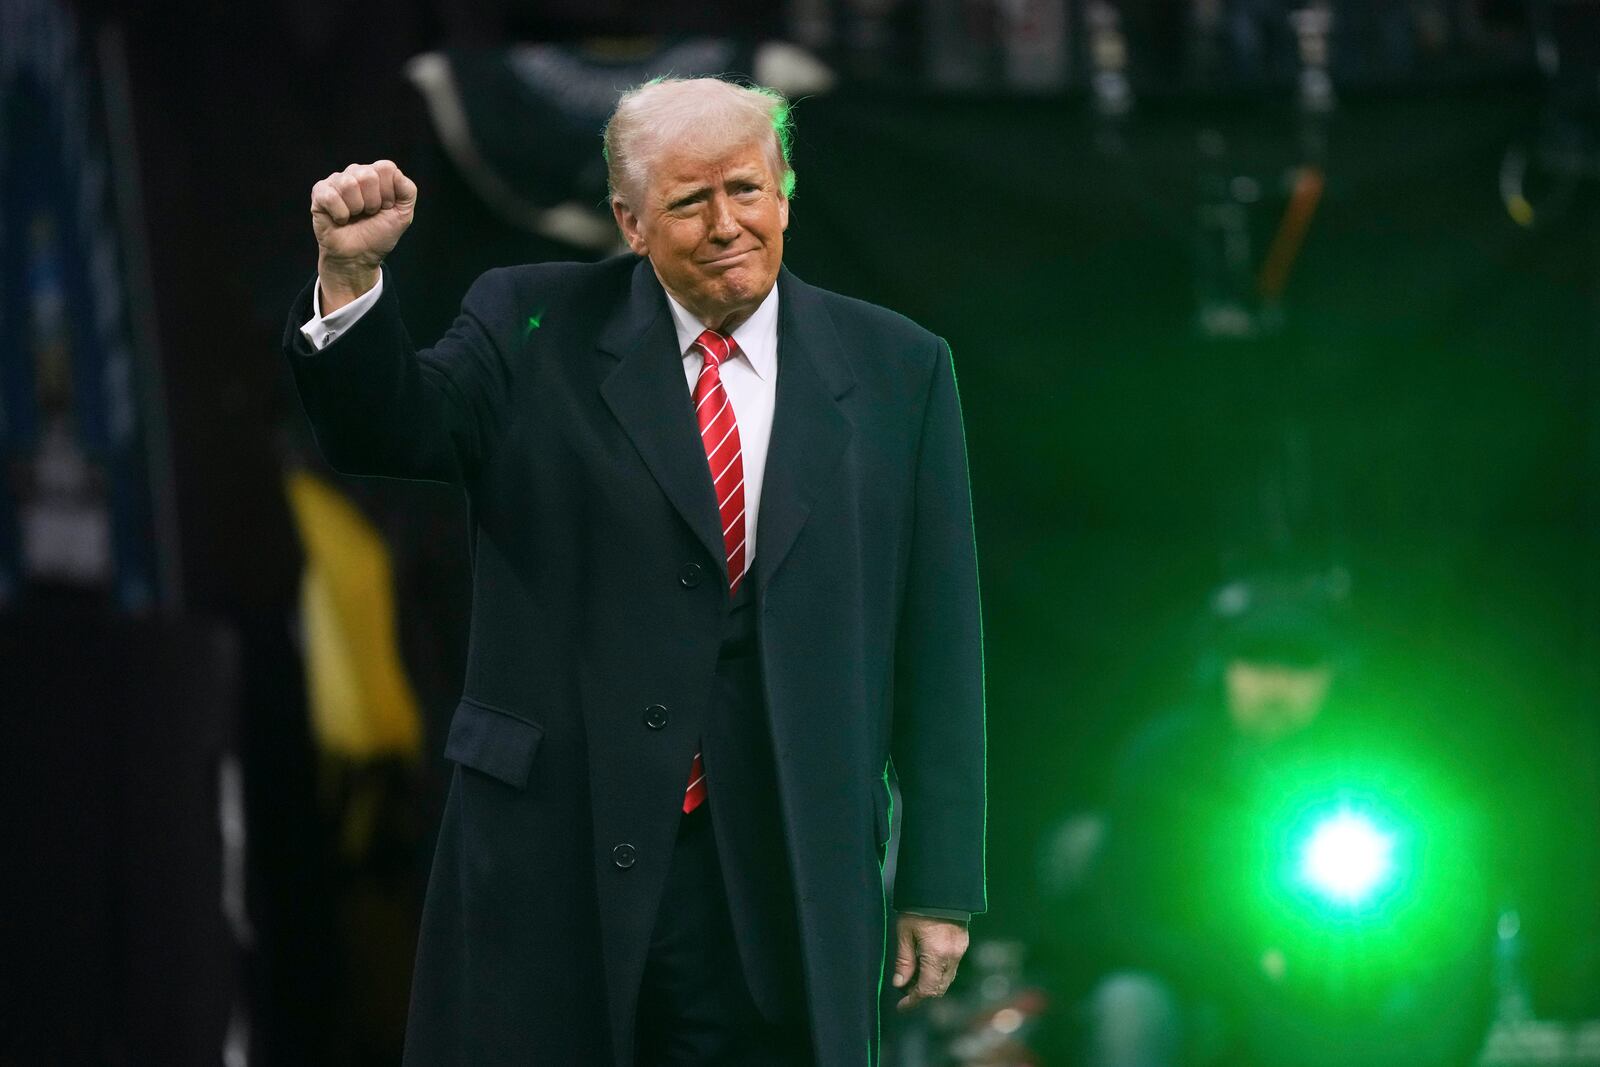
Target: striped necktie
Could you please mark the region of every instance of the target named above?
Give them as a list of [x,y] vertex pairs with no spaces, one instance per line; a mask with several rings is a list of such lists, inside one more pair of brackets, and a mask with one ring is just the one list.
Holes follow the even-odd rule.
[[[736,592],[746,570],[747,556],[745,524],[744,477],[740,440],[734,409],[721,381],[719,366],[739,352],[732,338],[708,329],[693,343],[702,353],[704,361],[693,395],[696,418],[710,470],[720,512],[731,594]],[[698,807],[706,797],[705,775],[701,751],[697,751],[693,760],[682,809],[686,814]]]

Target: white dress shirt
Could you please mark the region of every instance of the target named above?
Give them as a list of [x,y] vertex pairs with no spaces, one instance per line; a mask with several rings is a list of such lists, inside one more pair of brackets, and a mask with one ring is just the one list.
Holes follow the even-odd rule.
[[302,325],[301,332],[316,351],[320,351],[340,334],[346,331],[369,309],[377,303],[383,288],[383,273],[380,268],[380,276],[373,288],[350,303],[323,317],[320,304],[320,281],[313,287],[312,318]]

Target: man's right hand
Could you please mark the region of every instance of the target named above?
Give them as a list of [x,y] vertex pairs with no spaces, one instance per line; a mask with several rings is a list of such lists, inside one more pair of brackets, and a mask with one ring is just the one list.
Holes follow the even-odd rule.
[[418,188],[391,160],[380,160],[370,164],[353,164],[314,184],[311,195],[312,226],[320,248],[318,269],[321,287],[321,310],[324,316],[354,300],[377,284],[381,263],[413,220]]

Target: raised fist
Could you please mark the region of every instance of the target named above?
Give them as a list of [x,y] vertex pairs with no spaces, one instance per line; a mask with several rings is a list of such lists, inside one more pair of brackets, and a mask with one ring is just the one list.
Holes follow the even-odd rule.
[[319,273],[322,277],[325,295],[346,285],[360,292],[374,284],[379,266],[413,219],[418,187],[391,160],[379,160],[370,164],[353,164],[315,183],[311,193],[311,211],[313,230],[319,246]]

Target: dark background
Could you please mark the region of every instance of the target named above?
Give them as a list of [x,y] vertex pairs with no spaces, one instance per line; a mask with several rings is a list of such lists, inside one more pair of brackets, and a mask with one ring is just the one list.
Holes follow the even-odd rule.
[[[1057,819],[1098,802],[1111,752],[1194,678],[1196,621],[1211,589],[1263,562],[1349,571],[1361,662],[1408,727],[1465,742],[1460,774],[1494,799],[1508,895],[1523,903],[1540,1003],[1549,1015],[1595,1015],[1597,744],[1597,341],[1600,337],[1600,181],[1551,177],[1535,226],[1512,220],[1498,185],[1507,151],[1544,144],[1555,115],[1595,128],[1533,61],[1537,20],[1562,5],[1478,5],[1483,51],[1353,80],[1330,116],[1303,114],[1286,78],[1187,83],[1179,4],[1124,5],[1142,95],[1128,116],[1099,115],[1082,83],[1023,97],[990,87],[955,93],[933,87],[916,61],[917,5],[891,5],[885,43],[820,50],[842,77],[796,107],[798,187],[785,261],[806,280],[901,311],[951,341],[965,406],[985,610],[990,742],[990,914],[973,923],[974,938],[1048,939],[1056,921],[1035,888],[1040,841]],[[402,1018],[418,871],[424,870],[441,780],[439,734],[460,682],[466,604],[465,505],[453,490],[344,481],[396,548],[404,647],[432,732],[386,870],[353,874],[339,865],[317,779],[293,623],[301,553],[282,489],[284,466],[313,460],[278,348],[285,310],[316,264],[306,207],[311,183],[350,162],[392,157],[420,183],[418,217],[392,262],[409,327],[419,342],[441,333],[471,278],[497,264],[592,255],[506,226],[473,193],[445,154],[401,65],[418,52],[643,34],[785,37],[791,13],[717,2],[641,12],[620,4],[302,3],[76,5],[86,41],[111,30],[125,56],[138,167],[181,566],[163,640],[216,648],[227,669],[168,663],[168,685],[128,686],[152,670],[133,638],[94,636],[45,595],[9,607],[0,669],[9,721],[55,723],[31,742],[65,767],[114,720],[133,719],[153,737],[114,751],[177,750],[214,727],[243,760],[255,943],[142,944],[137,908],[75,876],[68,817],[118,775],[27,773],[33,749],[13,748],[9,829],[43,856],[18,898],[46,920],[21,940],[34,969],[10,970],[0,1062],[190,1062],[126,1022],[145,951],[217,996],[192,999],[196,1050],[222,1032],[222,1002],[246,1006],[260,1063],[385,1062]],[[1326,186],[1284,293],[1281,329],[1248,339],[1208,337],[1196,320],[1207,284],[1202,208],[1239,175],[1265,190],[1249,214],[1258,249],[1278,224],[1286,174],[1311,163]],[[176,818],[155,809],[114,835],[161,899],[204,910],[203,864],[143,852]],[[365,921],[377,950],[344,954],[330,948]],[[133,794],[152,764],[129,756]],[[180,781],[215,789],[204,767]]]

